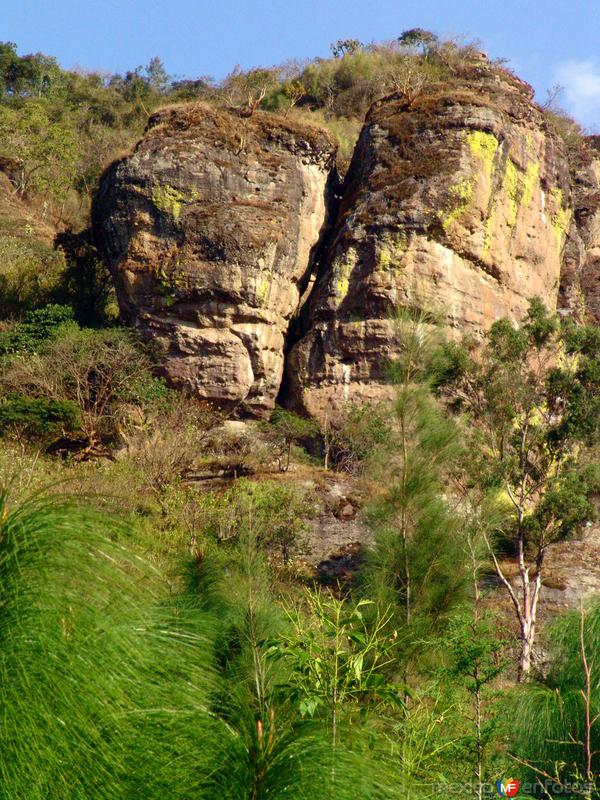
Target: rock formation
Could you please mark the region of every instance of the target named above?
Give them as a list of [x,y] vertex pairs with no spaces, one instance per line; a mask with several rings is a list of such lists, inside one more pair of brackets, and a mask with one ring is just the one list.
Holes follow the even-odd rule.
[[431,88],[411,103],[397,97],[386,98],[371,109],[356,149],[343,192],[343,198],[314,291],[305,315],[304,335],[294,347],[288,361],[288,403],[298,410],[317,417],[336,412],[345,401],[358,402],[386,395],[387,361],[397,353],[390,315],[395,306],[439,311],[453,330],[481,332],[502,315],[519,321],[531,297],[538,294],[550,308],[556,307],[564,243],[572,215],[568,166],[560,139],[553,133],[539,109],[532,104],[530,86],[484,62],[472,68],[475,75]]
[[579,320],[600,324],[600,136],[591,136],[581,143],[576,153],[571,171],[573,190],[573,201],[574,213],[563,260],[561,283],[561,305]]
[[252,415],[262,415],[272,408],[281,383],[286,331],[310,275],[313,249],[317,247],[326,216],[327,185],[335,157],[335,146],[325,131],[260,112],[249,119],[205,104],[161,110],[150,118],[148,129],[132,155],[112,165],[103,177],[93,213],[96,239],[113,273],[122,317],[159,346],[165,374],[171,383],[219,405]]
[[[576,170],[570,172],[562,139],[532,99],[531,87],[481,57],[467,64],[454,77],[425,87],[416,97],[393,95],[376,102],[368,114],[343,186],[337,188],[333,144],[328,134],[319,128],[261,112],[249,117],[203,104],[165,109],[152,116],[145,134],[133,153],[115,164],[105,173],[94,209],[95,235],[112,271],[123,318],[157,343],[169,382],[242,414],[265,416],[280,392],[285,404],[313,417],[335,416],[346,403],[380,399],[390,393],[386,365],[399,351],[390,314],[398,307],[439,312],[453,334],[482,332],[501,316],[520,321],[532,296],[539,295],[548,306],[600,321],[600,162],[592,140]],[[290,348],[283,388],[284,353]],[[297,317],[302,294],[309,295]]]

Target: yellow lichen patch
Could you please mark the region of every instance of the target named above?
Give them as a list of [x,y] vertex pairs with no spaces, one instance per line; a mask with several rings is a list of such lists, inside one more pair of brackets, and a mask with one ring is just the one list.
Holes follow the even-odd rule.
[[492,213],[487,218],[485,222],[484,234],[483,253],[484,257],[491,249],[492,237]]
[[563,241],[567,234],[571,219],[571,209],[564,205],[564,199],[562,190],[558,188],[550,190],[550,198],[555,208],[554,212],[551,214],[550,219],[551,226],[556,235],[559,247],[562,247]]
[[450,187],[450,193],[453,199],[453,206],[451,210],[443,214],[441,221],[442,227],[446,230],[448,226],[458,219],[468,208],[472,201],[474,193],[475,181],[474,177],[462,181]]
[[387,246],[382,246],[379,251],[378,266],[380,270],[385,271],[389,271],[392,263],[392,254],[390,250]]
[[383,272],[387,272],[396,273],[400,267],[402,255],[406,250],[408,246],[408,240],[405,231],[399,231],[385,238],[380,245],[377,260],[377,269]]
[[441,226],[445,229],[462,216],[472,203],[478,178],[483,174],[490,180],[494,169],[494,159],[500,144],[493,134],[477,130],[467,132],[466,139],[472,159],[475,163],[471,164],[472,176],[464,179],[450,187],[450,192],[452,203],[450,210],[445,211],[441,216]]
[[185,199],[185,195],[182,192],[167,184],[155,184],[152,189],[152,201],[157,209],[166,214],[170,214],[176,222],[180,219],[182,203]]
[[349,288],[350,276],[358,260],[358,256],[355,250],[350,248],[347,253],[345,261],[336,264],[334,268],[335,280],[335,293],[337,301],[341,303],[348,294]]
[[539,165],[536,161],[529,164],[523,177],[523,189],[521,201],[524,206],[528,206],[531,202],[534,188],[538,180],[539,174]]
[[524,172],[518,168],[510,158],[508,158],[506,164],[503,186],[509,204],[508,208],[507,221],[510,228],[513,228],[516,223],[518,212],[521,205],[528,206],[532,200],[534,188],[537,182],[539,173],[539,164],[535,162],[530,163]]
[[269,299],[271,286],[271,277],[268,275],[263,275],[257,279],[256,290],[256,298],[260,306],[265,307],[267,304]]
[[508,200],[508,208],[507,221],[510,228],[514,227],[518,215],[520,188],[519,171],[512,160],[508,157],[506,164],[503,187],[506,196]]
[[488,178],[492,176],[494,157],[499,146],[499,142],[493,134],[487,132],[476,130],[472,130],[467,135],[467,141],[472,155],[483,162],[485,172]]

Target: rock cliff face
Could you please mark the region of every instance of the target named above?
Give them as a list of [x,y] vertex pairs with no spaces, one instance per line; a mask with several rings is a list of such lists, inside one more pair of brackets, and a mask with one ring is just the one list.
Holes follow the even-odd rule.
[[112,271],[123,318],[159,345],[166,375],[171,383],[219,405],[253,415],[265,414],[272,408],[281,382],[286,331],[310,275],[313,249],[317,247],[326,216],[326,203],[335,147],[328,135],[319,129],[259,113],[249,119],[205,105],[166,109],[151,117],[146,133],[132,155],[113,165],[104,175],[93,213],[96,238]]
[[356,149],[322,269],[305,316],[305,336],[293,347],[288,364],[289,404],[316,417],[335,412],[345,402],[379,398],[386,393],[386,362],[396,354],[393,326],[389,319],[394,306],[427,309],[437,308],[453,330],[481,332],[502,315],[519,321],[532,295],[539,295],[550,308],[556,307],[563,250],[571,216],[568,167],[560,140],[551,132],[540,111],[531,102],[530,86],[481,62],[471,80],[435,87],[412,103],[392,97],[376,104],[369,114]]
[[[454,78],[429,87],[410,102],[394,95],[375,103],[368,115],[343,187],[336,187],[333,141],[323,130],[262,112],[248,118],[206,105],[167,109],[155,114],[133,154],[112,166],[104,176],[94,210],[95,235],[113,272],[123,318],[160,345],[166,377],[174,384],[238,413],[265,416],[279,393],[286,404],[313,417],[335,416],[346,403],[376,400],[390,394],[386,363],[398,353],[390,315],[397,306],[442,313],[452,334],[483,331],[502,315],[518,322],[532,296],[539,295],[548,306],[600,321],[600,155],[593,140],[575,170],[569,168],[562,141],[533,100],[530,86],[479,57]],[[309,295],[296,318],[302,294]],[[286,377],[281,385],[287,349]]]
[[572,313],[579,320],[600,324],[600,136],[587,137],[578,155],[577,163],[572,167],[573,200],[574,214],[565,250],[561,283],[561,305]]

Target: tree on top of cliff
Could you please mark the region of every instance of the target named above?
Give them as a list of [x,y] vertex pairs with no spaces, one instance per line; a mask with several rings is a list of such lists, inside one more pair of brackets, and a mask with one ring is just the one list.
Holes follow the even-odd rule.
[[397,41],[401,45],[409,48],[413,48],[425,52],[437,44],[439,40],[436,34],[421,28],[414,28],[405,31],[399,36]]
[[340,39],[331,44],[330,48],[334,58],[342,58],[348,54],[353,54],[362,49],[363,45],[358,39]]

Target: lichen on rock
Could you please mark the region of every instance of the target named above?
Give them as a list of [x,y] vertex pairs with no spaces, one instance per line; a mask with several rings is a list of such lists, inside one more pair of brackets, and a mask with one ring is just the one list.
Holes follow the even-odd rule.
[[[330,238],[325,261],[332,269],[322,269],[306,309],[303,335],[290,352],[288,364],[287,403],[301,412],[322,416],[348,401],[359,402],[390,394],[386,364],[399,355],[390,318],[395,306],[434,309],[444,314],[452,335],[468,331],[480,334],[501,316],[520,321],[532,296],[539,295],[551,309],[556,307],[563,244],[571,213],[568,165],[561,140],[551,131],[539,109],[531,102],[531,88],[497,67],[482,64],[477,80],[434,85],[412,102],[394,95],[376,103],[368,114],[345,184],[340,212]],[[354,265],[348,282],[338,266],[348,263],[349,254]],[[401,248],[390,245],[401,240]]]
[[312,270],[312,258],[326,220],[328,183],[334,179],[335,144],[321,128],[261,112],[247,119],[234,112],[199,103],[160,110],[151,117],[146,133],[131,156],[113,165],[104,175],[93,212],[96,238],[112,271],[123,319],[158,345],[164,373],[171,383],[219,405],[251,415],[266,415],[271,410],[280,387],[288,326]]
[[[334,413],[345,404],[391,395],[387,366],[399,353],[390,316],[398,306],[444,314],[451,336],[467,331],[480,334],[501,316],[520,321],[533,295],[555,308],[562,268],[563,296],[600,297],[592,285],[592,266],[600,262],[600,166],[586,184],[589,224],[580,226],[583,210],[573,209],[568,163],[562,142],[532,101],[532,89],[509,73],[481,60],[469,76],[432,84],[410,101],[398,94],[375,102],[368,114],[343,186],[337,186],[333,164],[335,147],[325,130],[262,111],[249,117],[202,103],[165,109],[154,114],[134,154],[112,166],[104,176],[94,210],[96,237],[114,276],[122,317],[162,348],[163,370],[172,383],[243,414],[268,415],[278,395],[291,407],[316,417]],[[281,386],[285,354],[288,350],[287,377]]]

